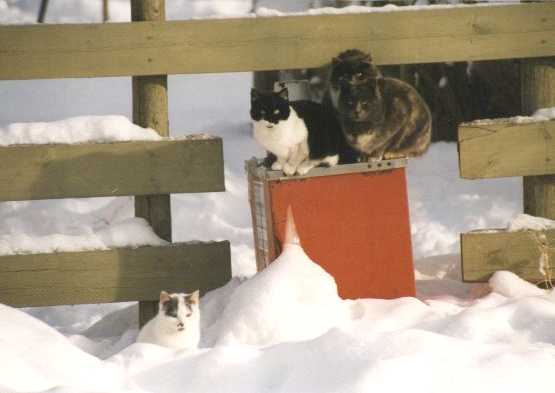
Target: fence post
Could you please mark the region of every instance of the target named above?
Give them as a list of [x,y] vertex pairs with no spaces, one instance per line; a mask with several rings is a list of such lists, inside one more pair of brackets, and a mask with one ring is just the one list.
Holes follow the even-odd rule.
[[[540,108],[551,107],[555,106],[555,58],[550,58],[528,59],[521,62],[522,100],[522,108],[525,114],[530,114]],[[547,175],[543,176],[528,176],[523,178],[524,204],[524,212],[532,215],[555,219],[555,175]]]
[[[155,129],[161,136],[169,136],[167,84],[167,75],[155,75],[153,76],[141,76],[133,77],[133,122],[143,127],[149,127]],[[135,196],[135,215],[146,219],[150,224],[157,235],[166,240],[171,242],[171,222],[170,195],[154,195],[152,196]],[[131,0],[131,11],[132,21],[165,21],[165,0]],[[157,313],[157,301],[140,301],[139,306],[139,323],[141,327]]]

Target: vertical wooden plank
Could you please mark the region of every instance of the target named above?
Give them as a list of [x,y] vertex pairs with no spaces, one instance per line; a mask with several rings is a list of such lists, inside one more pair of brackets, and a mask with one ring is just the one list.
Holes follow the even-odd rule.
[[[555,106],[555,58],[551,58],[529,59],[522,62],[521,74],[522,76],[522,107],[525,114],[531,114],[536,110],[540,108],[551,107]],[[524,212],[532,215],[555,219],[555,176],[551,175],[533,176],[523,178],[524,204]]]
[[[143,127],[149,127],[155,129],[161,136],[169,136],[167,84],[167,75],[133,77],[133,122]],[[144,197],[135,197],[135,215],[146,219],[150,224],[157,235],[166,240],[171,242],[171,218],[170,195],[156,195]],[[165,21],[165,0],[131,0],[131,9],[132,21]],[[157,302],[144,302],[139,302],[139,323],[141,327],[157,313]]]

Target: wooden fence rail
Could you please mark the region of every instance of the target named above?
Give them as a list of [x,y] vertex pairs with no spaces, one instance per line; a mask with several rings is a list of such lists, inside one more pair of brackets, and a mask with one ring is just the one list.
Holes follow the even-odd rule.
[[172,291],[193,291],[200,288],[203,293],[223,285],[231,275],[229,242],[216,242],[204,243],[195,243],[176,243],[165,246],[114,249],[97,251],[69,252],[4,256],[0,257],[0,302],[17,307],[58,305],[67,304],[101,303],[157,299],[161,289]]
[[207,73],[319,67],[327,63],[342,50],[356,48],[371,52],[377,64],[401,64],[542,57],[555,55],[555,2],[524,4],[438,8],[357,14],[274,17],[210,20],[166,21],[96,24],[11,26],[0,26],[0,79],[25,79]]
[[[541,282],[546,278],[540,271],[540,261],[541,251],[536,237],[539,232],[533,231],[508,232],[503,230],[497,231],[478,231],[461,234],[461,253],[463,280],[467,282],[486,282],[495,271],[502,270],[508,270],[531,282]],[[548,258],[552,263],[544,268],[550,271],[551,277],[555,277],[555,230],[545,231],[548,249]]]
[[471,179],[541,175],[555,173],[555,120],[518,123],[510,119],[500,119],[489,121],[483,121],[461,124],[459,128],[460,173],[463,178]]
[[[532,215],[555,219],[555,120],[520,123],[503,119],[466,123],[459,126],[459,154],[460,172],[462,177],[472,179],[512,176],[523,176],[523,188],[524,212]],[[461,234],[462,273],[464,281],[487,281],[496,270],[509,270],[532,282],[538,282],[555,277],[555,230],[538,231],[528,230],[513,232],[502,230],[493,231],[475,231]],[[540,108],[555,106],[555,57],[535,60],[526,60],[522,62],[522,101],[524,109],[528,114]],[[542,253],[544,260],[540,261]]]
[[0,201],[32,200],[39,199],[138,195],[154,195],[168,193],[179,193],[224,191],[224,179],[222,141],[219,137],[208,139],[184,139],[172,140],[105,143],[92,143],[73,145],[25,145],[0,147]]

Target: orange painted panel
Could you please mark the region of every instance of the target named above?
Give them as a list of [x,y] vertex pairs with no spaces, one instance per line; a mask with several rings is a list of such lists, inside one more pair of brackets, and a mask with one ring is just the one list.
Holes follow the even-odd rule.
[[389,170],[307,178],[294,178],[269,182],[269,187],[273,232],[280,243],[283,239],[288,206],[291,205],[301,243],[310,258],[318,263],[335,278],[341,298],[393,298],[415,295],[415,286],[405,172],[403,167]]

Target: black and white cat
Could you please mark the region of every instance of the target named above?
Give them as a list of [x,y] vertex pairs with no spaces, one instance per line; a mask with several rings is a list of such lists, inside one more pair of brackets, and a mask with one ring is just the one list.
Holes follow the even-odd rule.
[[191,294],[179,293],[168,293],[163,290],[160,294],[159,310],[157,315],[142,327],[136,342],[157,344],[158,345],[178,349],[192,349],[197,348],[200,340],[200,321],[199,298],[199,291],[197,290]]
[[304,175],[311,169],[321,164],[336,166],[340,160],[340,156],[347,145],[339,123],[332,111],[326,110],[321,104],[305,100],[297,101],[289,101],[287,87],[278,92],[260,92],[254,89],[251,90],[251,108],[250,113],[253,124],[255,140],[259,143],[269,152],[276,156],[276,161],[270,166],[274,170],[281,170],[287,175]]

